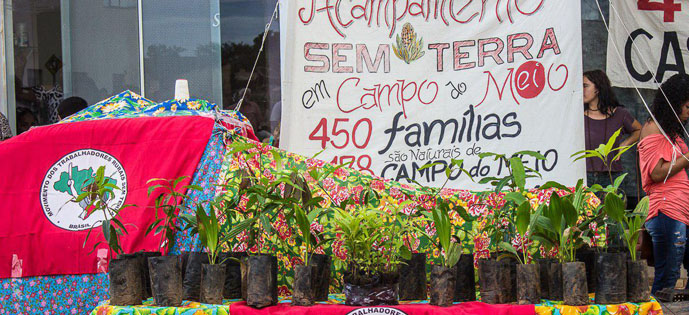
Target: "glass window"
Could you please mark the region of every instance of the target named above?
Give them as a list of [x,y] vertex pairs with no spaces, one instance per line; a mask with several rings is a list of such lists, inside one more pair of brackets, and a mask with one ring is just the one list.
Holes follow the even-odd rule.
[[21,133],[27,130],[32,126],[51,123],[57,121],[57,106],[62,98],[63,91],[62,70],[61,22],[60,5],[60,0],[12,0],[11,5],[12,33],[7,35],[11,36],[12,50],[8,50],[6,54],[13,54],[14,65],[8,65],[13,73],[13,79],[15,86],[15,103],[17,133]]
[[[260,47],[266,25],[270,21],[277,0],[220,0],[221,31],[222,49],[222,84],[223,106],[227,109],[234,109],[246,86]],[[240,110],[251,122],[260,140],[269,139],[272,133],[278,129],[281,110],[280,95],[280,67],[279,22],[277,18],[272,24],[266,39],[263,52],[259,60],[244,101]]]
[[72,0],[63,2],[63,25],[66,29],[63,36],[64,49],[67,61],[65,68],[66,73],[65,92],[66,96],[77,96],[86,100],[89,104],[93,104],[103,99],[126,90],[131,90],[140,94],[139,22],[138,7],[126,1],[110,1]]
[[143,23],[144,63],[145,96],[156,101],[162,101],[174,98],[175,79],[188,79],[191,97],[205,99],[220,104],[221,100],[220,57],[220,33],[217,0],[203,1],[173,0],[148,0],[142,1]]

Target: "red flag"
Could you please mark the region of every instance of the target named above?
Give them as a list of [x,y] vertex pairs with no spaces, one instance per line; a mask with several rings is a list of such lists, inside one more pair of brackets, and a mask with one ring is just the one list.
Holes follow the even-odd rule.
[[[0,278],[63,274],[102,273],[104,259],[109,256],[106,243],[101,243],[94,252],[93,245],[104,240],[98,221],[102,220],[102,212],[89,213],[88,201],[74,202],[73,198],[81,193],[100,166],[105,166],[105,175],[121,189],[108,198],[108,203],[114,206],[128,204],[137,205],[121,210],[122,221],[135,225],[126,227],[129,234],[121,237],[121,246],[126,253],[142,250],[157,250],[161,235],[145,235],[145,230],[154,219],[154,198],[147,196],[147,181],[152,178],[174,178],[193,175],[211,135],[214,122],[210,117],[177,117],[118,119],[80,122],[39,127],[9,140],[0,143]],[[88,230],[94,224],[99,227],[93,229],[87,243],[83,246]]]

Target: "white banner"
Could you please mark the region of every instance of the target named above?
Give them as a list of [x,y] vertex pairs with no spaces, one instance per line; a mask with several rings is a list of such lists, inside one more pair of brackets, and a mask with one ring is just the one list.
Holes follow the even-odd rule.
[[607,72],[612,84],[621,87],[633,87],[653,89],[658,89],[658,82],[662,83],[671,76],[677,73],[686,73],[689,68],[685,61],[689,63],[689,2],[677,0],[610,0],[610,33],[608,37],[607,60]]
[[466,175],[451,178],[448,187],[484,190],[487,186],[478,185],[478,178],[489,176],[506,176],[506,166],[491,159],[478,159],[481,152],[513,153],[524,150],[538,151],[547,157],[543,162],[525,156],[526,166],[538,170],[543,176],[542,180],[529,180],[531,187],[552,179],[571,185],[586,174],[584,162],[573,163],[569,155],[584,148],[582,99],[580,2],[549,0],[418,1],[375,0],[307,0],[290,2],[282,7],[281,26],[284,40],[282,83],[283,107],[281,148],[308,156],[322,151],[320,159],[340,163],[352,163],[352,167],[373,174],[403,182],[408,178],[438,186],[445,182],[444,165],[418,171],[424,164],[455,159],[464,159],[464,167],[474,175],[476,182],[470,181]]

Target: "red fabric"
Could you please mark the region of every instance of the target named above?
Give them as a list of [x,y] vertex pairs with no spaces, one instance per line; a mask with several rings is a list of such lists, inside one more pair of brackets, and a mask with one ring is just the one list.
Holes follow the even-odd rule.
[[643,189],[649,197],[649,212],[647,220],[657,216],[659,211],[673,219],[689,225],[689,179],[685,171],[680,171],[665,181],[657,182],[653,182],[651,175],[652,170],[656,167],[660,159],[670,162],[678,159],[682,159],[681,155],[688,151],[687,145],[680,139],[676,140],[676,145],[681,152],[674,152],[672,144],[661,134],[655,134],[647,136],[641,140],[638,146],[639,150],[639,159],[642,184]]
[[[70,195],[58,190],[58,184],[48,181],[48,174],[63,160],[75,165],[66,169],[75,170],[74,176],[88,174],[88,168],[84,171],[78,171],[90,163],[114,165],[87,154],[77,157],[75,152],[93,152],[102,151],[115,158],[122,166],[124,173],[109,172],[115,180],[125,173],[127,194],[120,195],[124,204],[133,204],[137,206],[124,209],[121,213],[123,222],[133,223],[136,227],[128,226],[128,235],[121,237],[121,246],[126,253],[142,250],[157,250],[161,236],[145,235],[145,230],[154,219],[152,208],[155,201],[147,196],[147,181],[152,178],[176,178],[183,175],[192,176],[208,143],[214,123],[212,119],[201,117],[167,117],[163,118],[141,118],[78,122],[34,128],[26,133],[0,143],[0,240],[0,278],[63,274],[79,274],[103,272],[104,258],[110,256],[105,243],[100,244],[97,250],[91,252],[94,244],[104,240],[101,228],[94,228],[87,243],[83,246],[88,230],[73,231],[60,227],[49,219],[46,209],[57,214],[57,209],[71,209],[61,214],[71,218],[62,222],[75,221],[72,209],[81,210],[77,203],[70,203],[70,207],[43,206],[50,200],[56,200],[54,196],[70,199]],[[64,177],[72,179],[68,186],[70,191],[77,186],[71,176],[61,169],[56,169],[54,179],[64,184]],[[41,191],[50,191],[50,199]],[[56,216],[50,218],[54,221],[60,218]],[[93,165],[94,174],[98,165]],[[65,160],[73,155],[75,159]]]
[[[292,306],[287,303],[282,303],[275,306],[268,307],[261,309],[255,309],[246,305],[245,302],[238,302],[230,305],[230,314],[235,315],[307,315],[311,314],[354,315],[375,315],[379,314],[396,315],[446,315],[481,314],[504,315],[531,315],[535,314],[535,305],[494,305],[477,302],[467,302],[458,304],[448,307],[441,307],[424,304],[408,304],[393,306],[383,306],[366,308],[340,305],[317,304],[313,306],[307,307]],[[394,309],[399,312],[390,311],[386,312],[385,309]],[[384,312],[371,312],[374,308]],[[352,312],[360,308],[362,312]]]

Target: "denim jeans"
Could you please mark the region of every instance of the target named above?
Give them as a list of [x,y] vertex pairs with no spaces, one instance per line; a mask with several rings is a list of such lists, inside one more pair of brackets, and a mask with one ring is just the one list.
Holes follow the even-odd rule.
[[652,238],[654,258],[655,260],[655,275],[652,288],[652,293],[667,287],[675,287],[678,278],[680,274],[680,267],[684,261],[686,269],[689,260],[685,256],[689,251],[685,251],[685,246],[687,238],[687,226],[683,223],[672,219],[661,212],[657,216],[646,222],[645,226]]

